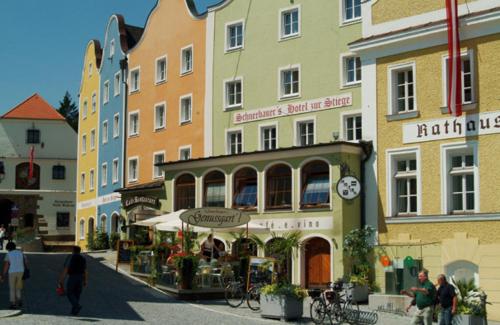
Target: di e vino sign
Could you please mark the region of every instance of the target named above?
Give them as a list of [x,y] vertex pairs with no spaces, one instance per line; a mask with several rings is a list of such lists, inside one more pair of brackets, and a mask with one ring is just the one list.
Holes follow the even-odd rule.
[[189,224],[190,225],[208,228],[231,228],[246,224],[250,221],[250,216],[241,212],[241,211],[235,209],[217,208],[200,208],[196,209],[191,209],[184,212],[180,215],[180,219]]
[[500,111],[494,111],[477,114],[465,115],[458,117],[454,117],[411,123],[403,124],[403,143],[414,143],[462,137],[482,135],[493,134],[500,133]]

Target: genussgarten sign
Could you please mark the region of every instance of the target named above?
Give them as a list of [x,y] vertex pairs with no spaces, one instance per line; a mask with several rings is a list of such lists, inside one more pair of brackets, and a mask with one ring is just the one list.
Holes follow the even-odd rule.
[[180,219],[190,225],[208,228],[231,228],[246,224],[250,221],[250,216],[241,212],[241,211],[235,209],[217,208],[199,208],[197,209],[191,209],[184,212],[180,215]]

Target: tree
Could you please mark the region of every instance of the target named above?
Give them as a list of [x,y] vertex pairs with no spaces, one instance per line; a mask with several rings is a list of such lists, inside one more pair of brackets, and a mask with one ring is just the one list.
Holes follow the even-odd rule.
[[63,116],[64,116],[69,125],[76,131],[78,131],[78,107],[74,101],[72,100],[71,96],[67,90],[63,98],[59,103],[59,108],[56,110]]

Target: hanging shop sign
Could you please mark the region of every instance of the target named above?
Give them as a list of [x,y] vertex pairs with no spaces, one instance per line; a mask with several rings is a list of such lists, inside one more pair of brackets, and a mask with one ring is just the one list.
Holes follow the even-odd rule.
[[337,184],[337,192],[340,197],[346,200],[352,200],[356,198],[360,195],[361,189],[361,184],[360,182],[356,177],[352,176],[345,176],[341,178]]
[[256,109],[243,112],[238,112],[233,115],[233,124],[239,124],[268,119],[313,112],[337,108],[344,107],[352,105],[352,93],[344,93],[346,94],[336,95],[305,101],[273,106],[269,107]]
[[243,214],[240,210],[221,208],[199,208],[197,209],[191,209],[184,212],[180,215],[180,219],[190,225],[208,228],[231,228],[246,224],[250,221],[250,216],[247,214]]
[[129,198],[125,199],[124,203],[124,207],[127,208],[138,204],[147,205],[154,207],[159,207],[159,200],[158,198],[142,196],[136,196]]

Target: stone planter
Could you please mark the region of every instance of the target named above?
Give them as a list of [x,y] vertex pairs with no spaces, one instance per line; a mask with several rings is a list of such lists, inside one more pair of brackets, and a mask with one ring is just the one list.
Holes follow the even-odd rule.
[[359,285],[355,284],[353,288],[349,289],[349,294],[351,295],[352,299],[353,300],[359,303],[368,301],[369,289],[368,285]]
[[470,315],[458,314],[453,317],[453,325],[481,325],[485,324],[485,322],[483,318],[479,316]]
[[260,299],[261,313],[261,317],[268,318],[278,319],[287,321],[301,318],[303,313],[303,301],[289,296],[285,296],[269,295],[261,294]]

